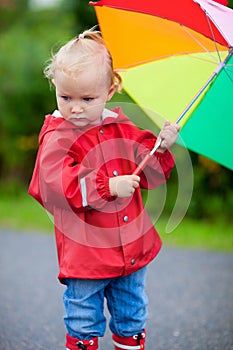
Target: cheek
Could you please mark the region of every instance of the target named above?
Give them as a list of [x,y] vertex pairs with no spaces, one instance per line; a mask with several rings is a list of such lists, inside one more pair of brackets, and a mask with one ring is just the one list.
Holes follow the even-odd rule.
[[95,121],[99,121],[101,118],[101,117],[104,107],[104,106],[99,104],[88,108],[87,110],[86,108],[86,115],[88,116],[89,120]]
[[62,99],[58,99],[57,101],[58,107],[63,109],[67,109],[68,104],[63,100]]
[[102,113],[102,111],[104,108],[104,104],[99,104],[97,105],[96,105],[91,108],[90,109],[90,113],[91,111],[93,115],[94,114],[99,113],[97,114]]

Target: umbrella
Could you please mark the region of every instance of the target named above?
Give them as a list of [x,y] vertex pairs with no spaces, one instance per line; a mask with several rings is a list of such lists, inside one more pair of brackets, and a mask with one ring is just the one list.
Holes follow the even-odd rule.
[[[144,108],[149,116],[161,128],[161,117],[158,121],[155,115],[162,115],[164,119],[168,119],[181,125],[179,142],[191,150],[201,154],[233,170],[233,105],[232,101],[233,91],[233,71],[232,67],[233,59],[233,10],[223,5],[227,3],[223,0],[216,1],[206,0],[174,0],[170,2],[166,2],[159,0],[102,0],[89,3],[95,6],[97,17],[103,37],[113,57],[114,68],[120,71],[123,76],[123,86],[126,91],[138,104]],[[137,174],[147,162],[146,158],[136,171]],[[151,156],[158,146],[157,144],[147,157]],[[149,113],[150,110],[157,113]]]

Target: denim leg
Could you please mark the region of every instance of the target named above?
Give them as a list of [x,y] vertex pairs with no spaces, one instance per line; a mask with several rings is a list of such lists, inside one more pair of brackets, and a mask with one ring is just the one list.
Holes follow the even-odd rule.
[[125,277],[121,277],[113,279],[111,281],[106,287],[105,294],[109,311],[111,315],[109,326],[113,334],[123,337],[128,337],[142,332],[145,327],[147,318],[147,309],[148,299],[146,293],[146,274],[147,268],[145,267]]
[[92,280],[70,279],[66,279],[65,282],[67,288],[64,294],[63,299],[66,311],[64,318],[65,326],[66,324],[67,331],[70,336],[84,340],[88,340],[94,337],[102,337],[104,334],[106,326],[106,321],[103,310],[104,310],[104,291],[105,287],[109,282],[109,280]]

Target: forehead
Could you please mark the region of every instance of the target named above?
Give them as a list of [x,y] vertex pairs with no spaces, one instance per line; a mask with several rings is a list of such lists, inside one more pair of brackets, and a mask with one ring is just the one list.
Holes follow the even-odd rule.
[[106,74],[103,74],[103,71],[98,70],[93,67],[89,67],[83,71],[71,75],[64,72],[60,70],[57,70],[54,77],[54,82],[57,89],[67,93],[85,93],[87,94],[99,92],[103,90],[108,88],[108,82],[107,84]]

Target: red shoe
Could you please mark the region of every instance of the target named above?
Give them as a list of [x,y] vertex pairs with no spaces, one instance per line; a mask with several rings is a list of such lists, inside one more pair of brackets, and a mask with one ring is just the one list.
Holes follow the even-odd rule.
[[72,337],[68,334],[66,334],[66,350],[80,350],[78,349],[85,350],[98,350],[98,339],[97,337],[93,338],[90,340],[81,340],[77,338]]
[[129,337],[120,337],[114,334],[112,335],[113,343],[115,347],[115,350],[144,350],[145,348],[145,343],[146,331],[144,330],[143,332],[133,336]]

